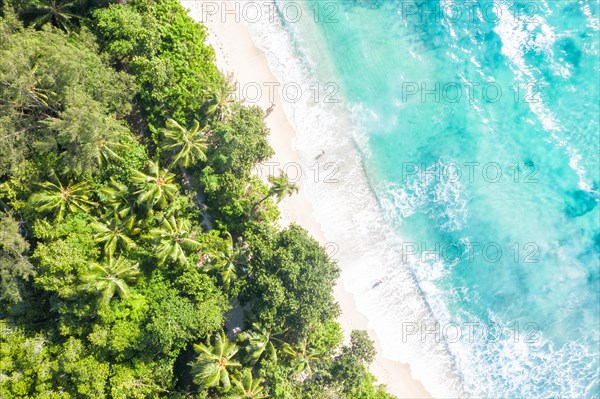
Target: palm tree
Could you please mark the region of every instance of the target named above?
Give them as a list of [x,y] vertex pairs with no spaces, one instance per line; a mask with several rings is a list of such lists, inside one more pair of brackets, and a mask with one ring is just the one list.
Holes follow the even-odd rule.
[[56,177],[54,182],[45,182],[40,184],[43,190],[33,195],[30,199],[30,204],[37,208],[38,211],[44,212],[49,211],[55,213],[57,221],[61,221],[68,212],[89,212],[90,208],[96,204],[88,199],[90,191],[88,182],[83,182],[75,184],[71,182],[65,187]]
[[75,6],[76,7],[79,2],[78,0],[69,1],[61,0],[30,0],[31,12],[32,12],[38,15],[35,19],[35,25],[39,27],[40,26],[47,22],[51,22],[56,26],[68,32],[71,25],[71,18],[80,18],[71,12]]
[[205,161],[207,148],[206,127],[201,130],[199,122],[195,119],[191,129],[187,129],[179,125],[174,119],[168,119],[163,133],[167,140],[161,147],[165,150],[175,154],[173,158],[171,166],[178,164],[183,167],[188,167],[198,160]]
[[166,205],[168,201],[174,198],[178,190],[174,182],[175,175],[164,169],[160,169],[159,164],[151,161],[149,163],[149,175],[138,171],[134,171],[131,180],[138,189],[133,193],[138,196],[137,201],[151,208],[157,205],[162,208]]
[[226,238],[218,244],[211,254],[212,262],[206,265],[205,270],[208,271],[214,270],[220,273],[222,284],[227,288],[231,286],[233,282],[237,279],[239,271],[248,263],[249,253],[247,246],[240,237],[234,245],[230,232],[226,232]]
[[88,290],[93,290],[99,292],[104,302],[108,303],[117,292],[120,298],[127,298],[129,293],[129,288],[128,283],[133,283],[138,280],[140,273],[138,264],[133,264],[121,257],[115,258],[110,254],[107,255],[105,263],[101,265],[97,264],[92,264],[86,272],[81,277],[81,288]]
[[288,343],[284,343],[283,352],[287,354],[292,360],[292,366],[297,374],[301,376],[304,375],[312,376],[313,372],[312,364],[322,360],[322,354],[309,347],[307,342],[303,341],[295,348]]
[[139,229],[135,227],[135,216],[130,216],[123,220],[119,218],[117,214],[114,214],[108,224],[97,221],[95,221],[90,225],[95,232],[94,235],[94,241],[98,243],[104,243],[104,250],[107,255],[112,255],[117,248],[126,249],[135,247],[135,243],[130,236],[139,233]]
[[214,87],[207,91],[209,99],[207,110],[206,112],[208,116],[213,116],[218,121],[223,121],[232,114],[232,106],[235,102],[235,98],[233,92],[232,76],[228,75],[224,83],[218,87]]
[[272,196],[276,197],[278,203],[287,195],[291,195],[299,191],[299,187],[295,183],[290,182],[286,174],[282,171],[278,177],[273,176],[269,176],[268,179],[272,185],[269,190],[267,195],[258,202],[255,206],[255,208],[263,202],[268,198]]
[[125,146],[120,143],[107,140],[103,138],[99,138],[99,139],[95,141],[96,155],[97,161],[100,166],[106,165],[111,158],[119,160],[123,159],[114,151],[118,148],[122,148]]
[[277,361],[277,353],[273,341],[278,339],[273,337],[273,334],[263,327],[256,323],[252,323],[252,330],[241,332],[238,336],[241,341],[246,341],[247,343],[244,349],[248,357],[243,361],[251,365],[255,365],[261,358],[269,359]]
[[145,237],[153,240],[158,241],[157,256],[164,262],[169,259],[184,264],[188,261],[187,260],[185,249],[192,251],[200,249],[202,246],[200,242],[196,241],[189,232],[191,228],[189,220],[185,219],[177,219],[172,214],[170,217],[162,219],[160,228],[151,229]]
[[254,379],[252,373],[252,369],[244,369],[242,373],[236,373],[234,377],[234,387],[229,395],[226,396],[226,399],[265,399],[269,397],[269,395],[263,394],[264,386],[261,385],[261,379]]
[[223,391],[227,392],[231,387],[230,370],[241,367],[240,363],[232,359],[238,351],[238,347],[233,343],[230,342],[223,332],[215,336],[215,342],[213,346],[209,346],[202,344],[195,344],[194,348],[199,355],[196,361],[191,363],[194,382],[206,388],[218,386],[220,384]]
[[133,217],[133,207],[130,202],[129,191],[129,186],[117,181],[111,177],[109,185],[101,187],[98,191],[103,198],[100,198],[111,207],[110,214],[116,216],[121,219],[124,219],[128,215]]

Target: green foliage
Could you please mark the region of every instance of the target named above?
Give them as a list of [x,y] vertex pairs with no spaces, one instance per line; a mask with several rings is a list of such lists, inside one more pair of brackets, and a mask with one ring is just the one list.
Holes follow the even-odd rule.
[[43,121],[55,138],[55,143],[37,143],[38,147],[48,151],[56,145],[63,151],[61,162],[67,170],[77,174],[81,174],[88,171],[94,171],[101,165],[112,157],[117,158],[116,149],[119,144],[120,137],[124,136],[127,132],[127,128],[112,116],[107,115],[102,104],[94,100],[85,92],[74,91],[67,108],[55,117],[49,117]]
[[13,305],[20,302],[23,298],[26,284],[35,272],[28,258],[25,254],[28,250],[30,245],[20,233],[20,223],[9,214],[0,213],[0,304],[6,304]]
[[339,391],[349,398],[368,399],[393,399],[394,397],[386,392],[383,386],[379,386],[375,385],[375,378],[368,372],[368,367],[375,357],[374,343],[369,337],[367,331],[361,331],[355,330],[351,332],[351,342],[349,347],[343,347],[341,352],[336,358],[331,367],[330,383]]
[[310,331],[336,317],[339,311],[332,295],[332,288],[339,273],[338,269],[328,258],[323,248],[300,227],[293,224],[291,227],[278,233],[273,237],[252,238],[251,249],[253,254],[248,285],[242,297],[249,305],[251,310],[262,324],[272,327],[277,326],[290,328],[298,342],[307,335]]
[[331,357],[343,341],[343,331],[341,325],[336,321],[332,319],[325,323],[318,325],[315,330],[311,335],[309,340],[313,348],[318,352],[324,353]]
[[206,127],[200,130],[200,123],[195,119],[191,129],[186,129],[180,125],[173,119],[168,119],[163,134],[166,140],[160,145],[163,149],[172,154],[172,165],[180,165],[184,167],[188,167],[200,160],[206,160],[207,140],[205,136],[206,132]]
[[364,362],[368,364],[372,363],[375,358],[376,353],[373,342],[368,335],[367,331],[361,330],[353,330],[350,337],[351,341],[350,350],[353,356],[354,356],[359,360]]
[[41,183],[40,186],[43,190],[36,192],[30,199],[30,204],[37,212],[44,213],[49,212],[55,215],[56,221],[62,221],[66,214],[79,212],[86,213],[96,204],[89,200],[90,190],[88,182],[74,183],[70,182],[64,186],[56,177],[52,183],[52,181]]
[[98,257],[99,251],[93,240],[88,218],[84,215],[67,216],[63,223],[57,224],[52,224],[43,219],[36,221],[34,228],[34,233],[36,237],[47,240],[38,244],[35,249],[32,257],[36,261],[37,275],[34,280],[37,286],[44,290],[54,292],[63,297],[68,297],[77,291],[80,276]]
[[[331,289],[340,272],[316,241],[297,225],[279,232],[275,201],[298,190],[284,175],[270,178],[268,186],[252,171],[272,155],[262,109],[236,104],[231,92],[232,82],[217,71],[212,48],[204,43],[207,28],[193,22],[177,0],[131,0],[108,6],[106,1],[12,0],[20,16],[41,29],[25,28],[10,7],[4,7],[0,26],[0,296],[0,397],[89,398],[334,398],[386,399],[391,397],[375,384],[367,368],[375,353],[365,332],[352,332],[351,345],[340,349],[342,334]],[[222,330],[231,299],[239,299],[249,328],[230,341]],[[159,160],[170,162],[171,171],[160,167]]]
[[203,170],[201,181],[205,189],[207,203],[219,229],[226,230],[237,235],[243,235],[254,227],[256,220],[267,225],[276,220],[279,215],[277,208],[267,201],[263,205],[259,211],[255,211],[255,204],[263,198],[268,190],[263,182],[254,175],[244,180],[237,178],[229,171],[221,175],[213,174],[212,169],[208,167]]
[[135,76],[140,90],[140,101],[148,125],[156,131],[170,118],[185,123],[190,123],[202,109],[206,100],[205,88],[222,85],[223,79],[214,64],[214,50],[204,43],[206,36],[206,28],[193,22],[177,0],[165,0],[154,2],[139,0],[132,0],[126,5],[114,5],[94,12],[95,29],[101,39],[104,49],[113,61],[122,65]]
[[194,234],[191,228],[191,224],[189,220],[181,218],[176,218],[173,214],[169,217],[163,218],[159,228],[151,229],[146,237],[155,241],[157,244],[156,248],[157,252],[157,256],[163,263],[169,261],[183,264],[187,263],[187,256],[186,251],[199,250],[203,245],[195,239]]
[[139,265],[133,264],[121,257],[116,258],[109,254],[103,264],[91,264],[87,270],[83,272],[80,278],[82,282],[81,288],[100,293],[103,301],[108,303],[116,293],[121,298],[126,299],[129,295],[129,288],[128,284],[136,282],[140,276]]
[[208,154],[209,164],[217,174],[231,173],[237,178],[245,179],[250,175],[255,165],[264,161],[274,154],[268,143],[267,138],[269,131],[264,122],[264,112],[258,107],[248,107],[237,104],[232,109],[232,116],[224,123],[216,123],[213,128],[214,144],[210,148]]
[[234,369],[241,367],[241,364],[233,359],[238,351],[238,347],[229,341],[225,334],[222,333],[215,336],[214,343],[212,346],[203,344],[195,344],[194,348],[199,355],[196,361],[191,364],[194,377],[194,382],[207,388],[212,387],[220,387],[225,393],[231,389],[231,383],[230,372]]
[[161,169],[158,162],[149,161],[148,174],[143,173],[139,171],[134,171],[131,178],[131,181],[137,189],[134,193],[137,197],[138,203],[146,205],[150,209],[156,206],[160,208],[165,208],[169,202],[173,200],[178,192],[178,188],[175,182],[175,175],[165,169]]
[[81,341],[71,337],[62,344],[50,344],[43,335],[39,334],[28,336],[23,331],[0,320],[0,374],[3,378],[0,382],[0,396],[9,398],[18,397],[23,398],[40,397],[63,398],[102,398],[106,397],[104,392],[109,374],[109,365],[105,362],[98,361],[92,354],[87,351]]
[[0,99],[0,151],[8,156],[0,162],[0,176],[7,174],[24,159],[51,153],[57,155],[55,163],[61,170],[79,173],[97,171],[102,143],[117,140],[125,128],[115,120],[127,115],[131,111],[132,79],[126,75],[108,68],[94,50],[96,46],[92,37],[84,31],[75,40],[56,30],[47,29],[43,31],[14,30],[0,41],[0,85],[3,93]]

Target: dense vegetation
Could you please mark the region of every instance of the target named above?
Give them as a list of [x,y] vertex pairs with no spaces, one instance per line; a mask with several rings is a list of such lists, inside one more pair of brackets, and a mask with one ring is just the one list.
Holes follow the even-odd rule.
[[[352,331],[350,345],[345,346],[332,291],[339,270],[316,242],[300,226],[278,229],[276,201],[295,188],[282,176],[270,178],[270,185],[251,174],[253,166],[271,157],[262,110],[233,102],[227,79],[215,68],[213,50],[204,43],[206,29],[192,21],[176,0],[133,0],[120,5],[99,1],[17,0],[4,3],[0,26],[0,354],[0,398],[268,398],[390,398],[367,371],[374,357],[373,344],[364,331]],[[240,313],[246,322],[234,324]]]

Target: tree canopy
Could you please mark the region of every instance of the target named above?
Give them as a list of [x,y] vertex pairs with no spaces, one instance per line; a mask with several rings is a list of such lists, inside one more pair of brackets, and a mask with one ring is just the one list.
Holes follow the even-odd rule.
[[272,176],[266,184],[252,170],[273,155],[262,110],[237,103],[230,93],[231,82],[214,65],[214,50],[205,43],[206,27],[193,21],[177,0],[132,0],[125,2],[94,0],[4,0],[0,23],[0,277],[0,397],[15,398],[389,398],[367,370],[375,352],[366,333],[353,333],[350,346],[342,346],[342,329],[336,320],[339,310],[331,291],[340,272],[321,246],[300,227],[279,228],[276,201],[297,191],[283,176]]

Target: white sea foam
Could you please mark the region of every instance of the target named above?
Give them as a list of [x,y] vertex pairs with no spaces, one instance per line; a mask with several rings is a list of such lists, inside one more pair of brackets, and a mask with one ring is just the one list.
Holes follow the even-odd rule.
[[420,212],[435,220],[441,231],[450,232],[459,230],[465,225],[468,215],[467,206],[469,194],[467,190],[461,182],[451,176],[444,175],[445,167],[449,164],[441,160],[427,167],[422,171],[408,176],[401,186],[395,183],[388,183],[380,190],[387,195],[381,198],[380,202],[387,219],[401,225],[402,221],[416,212]]
[[[593,184],[589,180],[587,171],[581,163],[581,156],[576,148],[569,143],[564,137],[564,133],[561,128],[562,124],[555,115],[544,103],[543,98],[533,91],[540,86],[544,86],[544,82],[536,79],[536,75],[526,62],[524,56],[527,51],[533,50],[539,52],[545,51],[552,55],[552,46],[556,40],[556,36],[552,28],[546,22],[542,15],[536,15],[535,19],[520,18],[513,16],[510,10],[510,4],[502,2],[498,4],[497,12],[498,22],[494,30],[500,37],[502,41],[502,53],[510,59],[516,80],[522,83],[536,82],[536,85],[527,85],[527,94],[530,99],[536,97],[537,101],[529,101],[530,109],[538,118],[543,127],[547,131],[552,142],[564,150],[570,159],[569,166],[575,171],[579,178],[579,187],[583,190],[590,191]],[[551,68],[565,77],[570,73],[563,66],[552,61]]]

